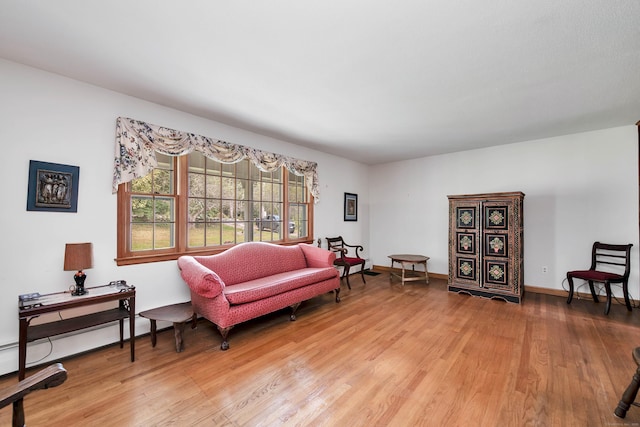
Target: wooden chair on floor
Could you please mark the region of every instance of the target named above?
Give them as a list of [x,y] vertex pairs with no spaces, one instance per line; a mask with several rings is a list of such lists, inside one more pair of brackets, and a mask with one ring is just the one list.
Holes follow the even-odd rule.
[[[364,275],[365,264],[366,260],[360,257],[359,251],[363,251],[363,247],[360,245],[352,245],[346,244],[341,236],[333,238],[326,238],[329,250],[336,253],[336,259],[333,265],[343,267],[343,273],[341,278],[346,278],[348,288],[351,289],[349,281],[349,276],[351,267],[360,266],[360,272],[363,282],[366,283]],[[354,250],[354,256],[348,256],[350,248]]]
[[605,309],[605,314],[609,313],[611,305],[611,283],[622,283],[625,302],[628,311],[632,310],[629,298],[628,289],[628,280],[630,272],[630,252],[632,244],[617,245],[594,242],[592,249],[591,267],[587,270],[568,271],[566,276],[569,284],[569,292],[567,304],[571,303],[574,291],[574,286],[573,279],[575,278],[587,281],[594,301],[599,302],[598,297],[594,288],[594,282],[603,283],[605,287],[607,299]]
[[67,372],[59,362],[39,371],[32,376],[28,377],[14,385],[0,391],[0,409],[13,403],[12,427],[23,427],[25,424],[25,418],[23,404],[23,398],[33,391],[55,387],[64,383],[67,378]]
[[620,418],[625,418],[627,412],[630,408],[631,405],[640,406],[640,404],[634,402],[640,387],[640,347],[636,347],[632,352],[632,356],[637,366],[638,366],[632,378],[631,382],[623,394],[614,412],[615,415]]

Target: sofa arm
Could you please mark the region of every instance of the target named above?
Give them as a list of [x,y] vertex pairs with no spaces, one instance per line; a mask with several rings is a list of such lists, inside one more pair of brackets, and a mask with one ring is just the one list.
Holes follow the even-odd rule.
[[224,282],[217,274],[200,263],[192,256],[182,256],[178,258],[178,265],[182,278],[192,291],[199,295],[208,298],[214,298],[221,294],[225,286]]
[[319,248],[310,244],[299,244],[299,246],[303,252],[307,262],[307,266],[316,268],[321,267],[331,267],[336,257],[335,253],[325,249]]

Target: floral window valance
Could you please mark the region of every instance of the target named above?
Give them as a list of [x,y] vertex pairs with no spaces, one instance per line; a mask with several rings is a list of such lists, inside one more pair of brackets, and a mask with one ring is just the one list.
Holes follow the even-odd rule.
[[252,148],[226,142],[191,133],[183,132],[123,117],[117,118],[113,184],[112,191],[116,194],[119,184],[129,182],[136,178],[142,177],[148,174],[157,166],[156,151],[167,155],[176,156],[187,154],[195,150],[210,158],[223,163],[236,163],[248,157],[262,172],[273,172],[284,166],[291,172],[299,176],[304,176],[306,184],[316,203],[319,201],[319,190],[317,172],[317,163],[297,159]]

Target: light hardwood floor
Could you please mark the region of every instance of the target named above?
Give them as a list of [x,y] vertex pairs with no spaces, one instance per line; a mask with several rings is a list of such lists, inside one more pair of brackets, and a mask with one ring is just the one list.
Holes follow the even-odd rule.
[[[27,426],[289,426],[602,426],[640,425],[640,408],[632,407],[624,421],[614,417],[613,412],[636,367],[630,353],[640,342],[640,310],[628,313],[623,306],[614,304],[608,317],[603,314],[604,304],[582,299],[567,306],[564,298],[528,293],[521,305],[448,293],[444,280],[432,279],[429,285],[416,281],[402,286],[385,273],[368,278],[365,286],[357,275],[351,276],[352,291],[343,286],[339,305],[327,294],[302,304],[295,323],[282,311],[236,327],[230,333],[230,350],[221,352],[219,334],[209,322],[201,319],[196,330],[186,329],[184,353],[176,353],[171,329],[159,333],[157,347],[152,349],[148,335],[137,340],[135,363],[130,363],[128,347],[113,346],[62,361],[70,374],[63,386],[30,394],[25,401]],[[11,408],[0,411],[0,425],[9,425]],[[17,381],[17,374],[0,379],[1,386]]]

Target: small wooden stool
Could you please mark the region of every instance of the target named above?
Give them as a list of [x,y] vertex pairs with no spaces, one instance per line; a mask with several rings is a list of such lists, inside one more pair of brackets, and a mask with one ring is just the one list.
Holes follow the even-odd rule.
[[176,348],[176,352],[181,352],[183,349],[183,332],[187,321],[191,320],[192,324],[192,329],[196,328],[197,317],[193,310],[190,302],[182,303],[165,306],[141,312],[139,316],[150,319],[151,325],[151,337],[152,347],[156,346],[156,320],[173,322]]

